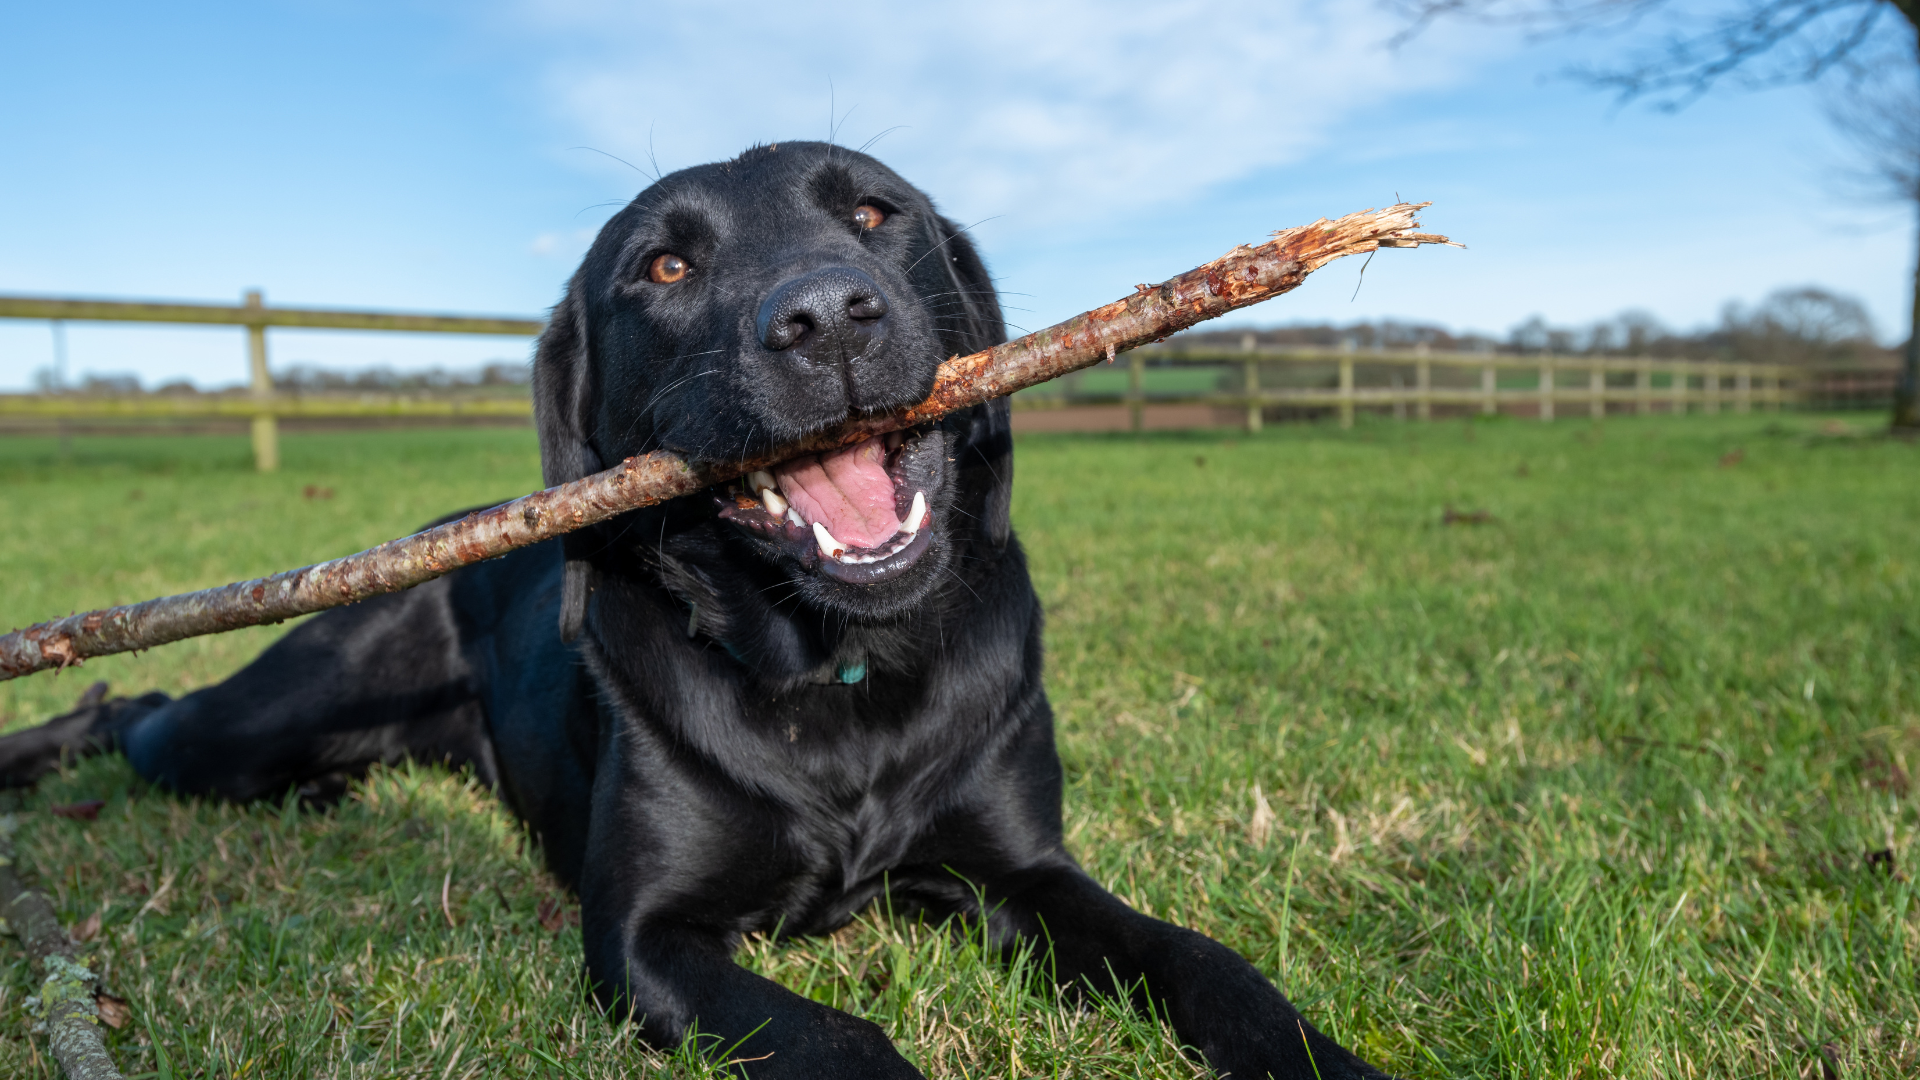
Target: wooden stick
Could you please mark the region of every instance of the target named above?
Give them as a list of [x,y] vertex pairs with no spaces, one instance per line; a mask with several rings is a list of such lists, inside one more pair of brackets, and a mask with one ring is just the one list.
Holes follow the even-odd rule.
[[0,817],[0,913],[29,956],[41,983],[34,996],[47,1031],[50,1049],[70,1080],[121,1080],[122,1076],[106,1051],[96,996],[98,977],[81,963],[81,952],[63,928],[46,895],[25,887],[15,869],[13,836],[18,824],[12,813]]
[[909,410],[856,420],[776,452],[727,462],[692,463],[665,451],[636,456],[608,469],[343,558],[225,586],[55,619],[0,636],[0,680],[77,663],[87,657],[144,649],[185,638],[271,623],[411,587],[462,567],[654,504],[687,495],[804,454],[824,452],[928,421],[1061,376],[1204,321],[1292,290],[1323,265],[1346,255],[1453,242],[1442,236],[1416,232],[1416,213],[1430,203],[1400,204],[1276,232],[1272,240],[1257,247],[1240,246],[1218,259],[1155,286],[1137,285],[1134,294],[1025,337],[941,364],[931,396]]

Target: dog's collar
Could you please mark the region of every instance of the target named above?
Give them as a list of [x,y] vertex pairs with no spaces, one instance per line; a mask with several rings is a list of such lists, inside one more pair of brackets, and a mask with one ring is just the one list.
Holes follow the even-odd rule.
[[815,685],[853,685],[864,681],[868,672],[867,656],[862,655],[848,659],[832,659],[815,671],[808,681]]

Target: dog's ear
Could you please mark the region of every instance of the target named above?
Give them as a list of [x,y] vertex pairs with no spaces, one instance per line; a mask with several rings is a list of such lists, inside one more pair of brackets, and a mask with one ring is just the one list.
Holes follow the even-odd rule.
[[941,335],[950,352],[964,356],[1006,341],[1004,320],[994,285],[983,261],[965,231],[943,216],[931,215],[931,227],[935,234],[931,239],[945,268],[952,288],[961,301],[959,325],[944,325]]
[[961,460],[963,470],[983,470],[983,501],[977,516],[977,526],[995,549],[1004,548],[1011,535],[1011,502],[1013,471],[1013,450],[1010,403],[1005,397],[979,405],[960,415],[965,417],[964,451]]
[[[985,487],[978,526],[994,548],[1003,548],[1011,535],[1012,443],[1010,406],[1005,398],[979,405],[965,415],[963,469],[983,469]],[[992,280],[980,255],[965,233],[945,217],[936,217],[937,242],[953,289],[961,300],[963,319],[946,340],[950,351],[965,355],[1006,341],[1004,320]]]
[[533,364],[532,393],[545,484],[551,486],[592,474],[604,467],[590,443],[594,381],[581,275],[575,275],[561,301],[552,310],[546,327],[539,339]]
[[[591,345],[585,311],[582,275],[575,275],[560,303],[556,305],[540,338],[533,365],[532,390],[536,423],[540,442],[544,483],[551,486],[600,472],[604,465],[591,443],[594,373],[590,358]],[[565,558],[560,625],[562,639],[571,642],[578,634],[586,615],[587,601],[592,589],[591,538],[578,530],[561,538]]]

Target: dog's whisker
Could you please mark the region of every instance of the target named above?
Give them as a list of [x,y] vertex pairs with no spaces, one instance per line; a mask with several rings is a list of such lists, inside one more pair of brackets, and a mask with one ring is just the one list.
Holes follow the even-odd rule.
[[646,404],[636,411],[636,424],[640,417],[647,416],[662,397],[684,384],[698,378],[721,373],[722,369],[715,368],[700,372],[692,373],[679,379],[655,392],[650,396]]
[[905,272],[909,273],[924,260],[952,241],[969,232],[980,224],[995,220],[1004,215],[996,215],[981,219],[968,226],[963,227],[934,246],[908,266]]
[[976,598],[977,602],[980,598],[978,592],[969,584],[955,571],[950,567],[942,566],[941,570],[963,587]]

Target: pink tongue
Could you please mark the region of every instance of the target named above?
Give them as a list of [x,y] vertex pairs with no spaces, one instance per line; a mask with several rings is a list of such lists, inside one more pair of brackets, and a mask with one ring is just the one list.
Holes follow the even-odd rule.
[[841,543],[858,548],[874,548],[893,537],[903,525],[895,512],[895,488],[884,467],[885,448],[878,437],[842,450],[789,463],[773,471],[782,494],[806,521],[822,523]]

